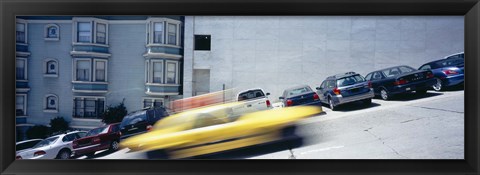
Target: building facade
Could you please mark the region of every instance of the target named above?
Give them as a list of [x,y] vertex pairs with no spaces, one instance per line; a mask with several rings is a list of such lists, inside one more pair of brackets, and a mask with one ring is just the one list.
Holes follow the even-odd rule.
[[[185,21],[185,45],[184,96],[196,95],[208,92],[221,90],[225,83],[226,89],[235,88],[237,91],[256,87],[260,87],[271,93],[270,100],[277,101],[284,89],[301,84],[308,84],[314,89],[328,76],[346,72],[354,71],[363,75],[375,70],[398,65],[408,65],[416,69],[423,64],[464,50],[464,16],[458,16],[186,16]],[[205,43],[211,44],[199,47],[197,43]]]
[[137,16],[133,17],[111,16],[80,17],[70,16],[47,17],[41,16],[18,16],[17,20],[16,43],[16,110],[17,132],[24,133],[30,127],[37,124],[48,125],[51,119],[58,116],[63,117],[70,122],[71,127],[77,129],[89,129],[102,125],[99,115],[109,106],[120,104],[123,100],[128,111],[133,111],[152,106],[165,106],[172,100],[181,98],[183,89],[182,84],[184,17],[176,16]]

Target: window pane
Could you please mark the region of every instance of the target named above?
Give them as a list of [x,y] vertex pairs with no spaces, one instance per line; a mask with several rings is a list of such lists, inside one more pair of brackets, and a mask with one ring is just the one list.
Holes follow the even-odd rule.
[[154,23],[154,43],[163,43],[162,39],[163,35],[163,22],[161,23]]
[[167,63],[167,83],[170,84],[174,84],[176,83],[175,79],[176,81],[176,64],[174,63]]
[[57,32],[58,33],[57,29],[58,31],[57,27],[53,26],[49,26],[51,27],[48,27],[47,32],[47,37],[50,38],[57,38],[58,36]]
[[90,70],[90,62],[86,60],[79,60],[81,61],[77,61],[77,81],[89,81],[90,79],[90,74],[89,76]]
[[97,35],[96,42],[101,44],[105,44],[106,42],[106,25],[104,24],[97,24]]
[[75,117],[84,117],[84,113],[83,102],[84,102],[83,100],[79,98],[75,98],[74,101],[74,113]]
[[151,99],[145,99],[144,102],[144,107],[143,105],[144,108],[151,107],[153,103]]
[[54,96],[51,96],[47,97],[47,109],[51,109],[55,110],[56,108],[56,98]]
[[17,23],[16,26],[16,41],[21,43],[25,43],[25,24],[19,23]]
[[56,74],[56,66],[55,61],[48,61],[47,64],[47,74]]
[[163,66],[162,62],[153,62],[153,83],[162,83]]
[[176,45],[176,29],[177,31],[176,25],[172,24],[169,24],[168,27],[168,44]]
[[17,116],[21,116],[25,115],[24,102],[24,96],[18,95],[16,97],[16,114]]
[[17,59],[16,62],[16,79],[19,80],[23,80],[27,79],[25,77],[25,60]]
[[78,42],[90,42],[91,34],[91,26],[89,22],[79,22],[78,25],[78,30],[77,28],[78,36]]
[[97,61],[96,64],[96,81],[105,81],[105,62],[101,61]]

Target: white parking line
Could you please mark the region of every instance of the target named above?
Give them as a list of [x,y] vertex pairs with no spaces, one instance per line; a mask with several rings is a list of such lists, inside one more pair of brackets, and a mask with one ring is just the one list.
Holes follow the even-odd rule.
[[327,151],[329,150],[342,148],[345,146],[341,145],[343,146],[337,146],[324,148],[313,150],[307,151],[300,153],[301,155],[306,154],[317,152]]

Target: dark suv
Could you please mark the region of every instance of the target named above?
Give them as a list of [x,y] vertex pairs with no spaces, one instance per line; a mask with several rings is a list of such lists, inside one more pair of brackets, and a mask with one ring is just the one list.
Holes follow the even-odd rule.
[[361,75],[354,72],[346,72],[348,73],[339,74],[332,76],[326,78],[319,87],[316,88],[321,102],[329,105],[332,110],[334,110],[336,106],[347,103],[359,101],[362,101],[367,104],[371,104],[371,101],[374,96],[374,93],[370,82],[365,80]]
[[154,124],[159,120],[165,117],[169,116],[169,115],[166,110],[162,107],[158,107],[154,108],[151,108],[145,109],[138,111],[133,112],[124,117],[120,125],[121,133],[121,139],[127,138],[128,137],[146,132],[151,129]]

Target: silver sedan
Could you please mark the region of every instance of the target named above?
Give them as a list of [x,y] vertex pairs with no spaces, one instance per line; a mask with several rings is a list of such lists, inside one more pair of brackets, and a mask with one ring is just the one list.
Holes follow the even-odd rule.
[[72,147],[72,141],[78,138],[84,137],[87,133],[84,131],[74,131],[64,134],[56,135],[45,139],[40,142],[30,149],[26,151],[18,153],[15,159],[68,159],[71,157],[73,148]]

